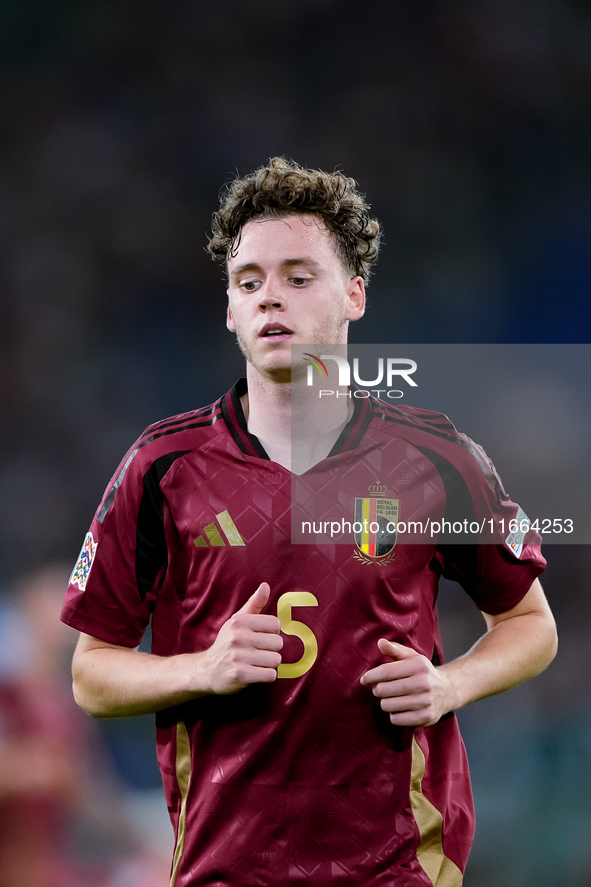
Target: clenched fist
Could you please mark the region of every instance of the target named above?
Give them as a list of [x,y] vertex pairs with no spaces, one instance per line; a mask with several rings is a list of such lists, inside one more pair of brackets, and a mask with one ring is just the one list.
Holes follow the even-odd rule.
[[281,661],[280,652],[284,644],[280,634],[281,625],[278,617],[261,613],[269,598],[270,586],[264,581],[243,606],[227,621],[223,624],[212,646],[202,654],[200,664],[208,691],[213,694],[226,695],[235,693],[252,683],[276,681],[277,668]]
[[363,674],[360,680],[362,685],[372,689],[374,695],[381,700],[381,708],[389,714],[392,724],[399,726],[427,726],[435,723],[449,710],[450,688],[444,671],[434,666],[427,657],[406,646],[383,639],[378,640],[378,647],[381,653],[393,660],[382,664]]

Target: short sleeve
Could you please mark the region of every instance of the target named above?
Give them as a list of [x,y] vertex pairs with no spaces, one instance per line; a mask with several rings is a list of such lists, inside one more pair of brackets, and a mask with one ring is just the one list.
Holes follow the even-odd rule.
[[[149,620],[154,597],[138,582],[137,558],[139,517],[147,506],[145,479],[150,463],[136,445],[126,456],[109,484],[86,537],[71,576],[61,617],[63,621],[75,628],[109,643],[132,647],[139,644]],[[148,546],[158,546],[158,538],[144,540]],[[165,566],[165,552],[162,559]]]
[[491,615],[497,615],[511,609],[519,603],[546,566],[546,559],[542,556],[540,545],[525,545],[518,559],[505,545],[491,544],[482,545],[443,545],[438,548],[435,556],[442,574],[447,578],[456,580],[472,598],[480,610]]
[[[440,537],[435,556],[443,576],[458,581],[482,611],[494,615],[507,611],[519,603],[546,566],[546,561],[541,552],[541,536],[529,527],[529,521],[523,509],[509,497],[492,462],[482,448],[465,435],[458,434],[455,450],[449,450],[448,455],[453,452],[453,471],[446,471],[451,479],[446,484],[448,503],[447,514],[452,532]],[[469,532],[453,534],[454,521],[460,526]]]

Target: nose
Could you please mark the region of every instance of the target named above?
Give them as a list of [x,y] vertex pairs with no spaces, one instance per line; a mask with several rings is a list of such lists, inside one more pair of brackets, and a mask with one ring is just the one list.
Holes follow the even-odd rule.
[[270,309],[283,310],[285,307],[285,301],[281,293],[279,281],[269,277],[259,291],[259,299],[258,304],[259,310],[263,313]]

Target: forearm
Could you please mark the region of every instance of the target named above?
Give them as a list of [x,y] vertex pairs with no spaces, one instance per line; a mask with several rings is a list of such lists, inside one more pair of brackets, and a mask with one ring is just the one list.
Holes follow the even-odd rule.
[[547,667],[555,656],[557,644],[554,621],[548,613],[529,613],[509,618],[492,625],[489,629],[467,653],[455,660],[440,667],[440,672],[448,679],[450,692],[448,710],[456,710],[470,703],[506,690],[535,676]]
[[382,638],[377,642],[380,653],[389,659],[360,676],[362,685],[372,688],[373,694],[381,699],[381,708],[389,714],[391,722],[398,726],[427,726],[435,723],[444,715],[477,700],[503,691],[538,674],[550,663],[556,653],[557,641],[555,623],[539,582],[536,580],[520,603],[510,610],[495,616],[485,615],[488,631],[466,654],[447,664],[435,667],[428,658],[409,647]]
[[127,717],[152,713],[203,695],[207,690],[200,666],[203,653],[185,654],[163,657],[105,645],[78,650],[73,661],[73,688],[76,701],[86,712],[94,717]]
[[95,717],[126,717],[153,713],[207,694],[227,695],[235,693],[252,683],[274,681],[277,677],[277,668],[281,661],[280,651],[283,645],[278,617],[260,613],[269,599],[270,586],[263,581],[239,611],[223,624],[211,647],[203,651],[162,657],[109,643],[82,633],[74,655],[72,670],[75,701],[89,714]]

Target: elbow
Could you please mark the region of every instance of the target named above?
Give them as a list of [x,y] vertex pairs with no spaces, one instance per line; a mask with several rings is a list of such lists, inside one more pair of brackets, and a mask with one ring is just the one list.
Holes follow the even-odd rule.
[[553,619],[550,629],[549,652],[548,665],[553,661],[557,654],[558,650],[558,634],[556,625]]
[[108,717],[108,713],[104,711],[98,699],[88,692],[81,681],[74,678],[72,685],[74,699],[77,705],[90,716],[94,718],[101,718]]
[[103,718],[112,717],[111,711],[109,711],[101,694],[92,684],[89,680],[80,662],[75,660],[73,664],[72,673],[73,680],[72,683],[73,697],[77,705],[90,716],[94,718]]
[[552,614],[548,612],[543,617],[543,627],[539,635],[539,644],[538,648],[539,664],[538,673],[546,669],[556,657],[558,649],[558,636],[556,624]]

